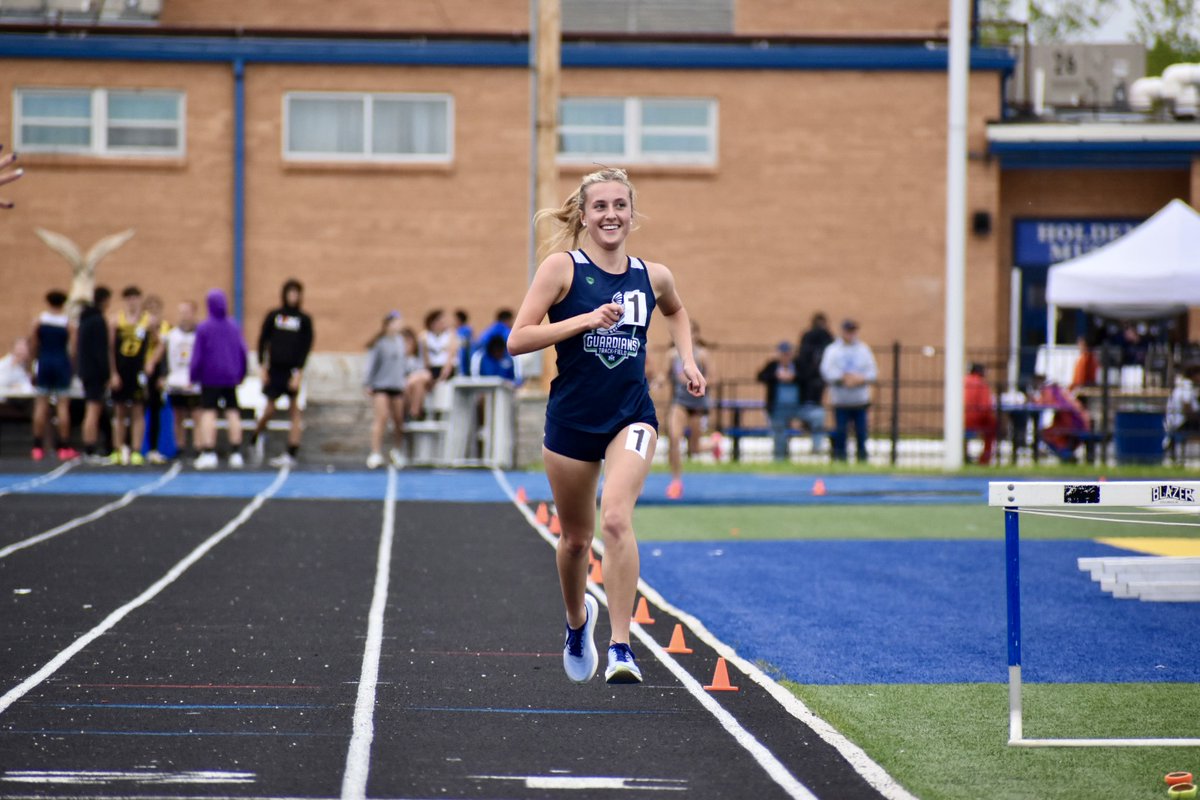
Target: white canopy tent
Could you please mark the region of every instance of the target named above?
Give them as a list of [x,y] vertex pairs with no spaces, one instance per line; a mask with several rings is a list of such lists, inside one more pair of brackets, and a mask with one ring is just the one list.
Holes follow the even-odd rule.
[[1057,307],[1079,308],[1111,318],[1128,319],[1170,316],[1184,311],[1190,306],[1200,306],[1200,214],[1183,201],[1177,198],[1119,240],[1049,268],[1046,297],[1050,313],[1049,342],[1054,343],[1054,324]]

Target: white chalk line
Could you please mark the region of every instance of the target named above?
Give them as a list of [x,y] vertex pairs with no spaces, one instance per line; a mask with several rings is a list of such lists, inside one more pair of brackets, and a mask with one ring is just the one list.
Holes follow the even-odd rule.
[[381,534],[377,558],[375,582],[368,618],[368,628],[352,726],[352,735],[347,754],[341,794],[342,800],[365,800],[374,732],[373,720],[384,629],[384,616],[387,602],[395,524],[395,506],[397,470],[389,465]]
[[0,697],[0,715],[26,694],[51,676],[86,647],[114,627],[129,614],[152,600],[218,544],[234,532],[258,510],[266,501],[276,493],[286,480],[291,470],[286,466],[281,469],[273,482],[256,496],[237,516],[193,550],[158,580],[136,597],[111,613],[102,621],[58,654],[39,670]]
[[51,529],[19,542],[0,548],[0,559],[81,526],[99,519],[111,512],[127,506],[139,497],[157,490],[177,476],[182,468],[178,461],[169,470],[159,477],[128,492],[117,500],[106,504],[87,514],[73,519]]
[[0,488],[0,497],[13,493],[20,493],[46,484],[55,480],[68,472],[80,463],[80,458],[75,458],[63,463],[46,474],[24,481]]

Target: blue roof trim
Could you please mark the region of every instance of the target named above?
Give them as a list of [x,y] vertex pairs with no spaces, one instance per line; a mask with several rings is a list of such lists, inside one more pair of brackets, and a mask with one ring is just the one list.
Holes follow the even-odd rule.
[[[302,39],[86,35],[0,34],[0,57],[181,62],[220,62],[241,59],[247,63],[438,65],[490,67],[525,67],[530,59],[525,41],[473,41]],[[561,47],[564,67],[589,68],[706,69],[750,69],[944,71],[948,60],[944,46],[898,45],[811,45],[586,43],[568,42]],[[992,48],[973,48],[970,55],[973,70],[1012,70],[1015,60],[1006,50]]]
[[990,154],[999,157],[1003,169],[1077,168],[1082,167],[1092,169],[1190,169],[1193,159],[1200,157],[1200,140],[1194,141],[1094,141],[1072,142],[993,142],[988,145]]

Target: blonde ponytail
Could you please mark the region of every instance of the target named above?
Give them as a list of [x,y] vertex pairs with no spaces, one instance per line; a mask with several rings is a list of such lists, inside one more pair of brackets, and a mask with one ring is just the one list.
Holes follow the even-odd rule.
[[536,229],[543,221],[550,220],[554,224],[552,233],[537,251],[539,260],[555,252],[577,249],[583,229],[583,209],[586,202],[586,189],[597,183],[616,182],[622,184],[629,190],[631,208],[633,212],[633,230],[637,227],[638,216],[635,203],[636,191],[625,170],[618,168],[605,168],[598,171],[585,175],[577,189],[565,200],[561,207],[541,209],[534,214],[533,221]]

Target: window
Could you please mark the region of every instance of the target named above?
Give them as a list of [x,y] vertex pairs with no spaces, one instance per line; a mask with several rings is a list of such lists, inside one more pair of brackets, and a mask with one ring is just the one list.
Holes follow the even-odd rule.
[[566,98],[561,101],[559,113],[559,160],[565,162],[618,161],[625,163],[698,165],[716,164],[716,128],[717,104],[715,100],[695,98]]
[[109,89],[62,89],[25,88],[15,90],[15,148],[28,152],[72,153],[114,156],[181,156],[184,151],[184,94],[178,91]]
[[284,145],[286,158],[293,160],[326,160],[384,162],[449,162],[452,158],[453,126],[453,99],[450,95],[432,94],[289,93],[285,97]]

